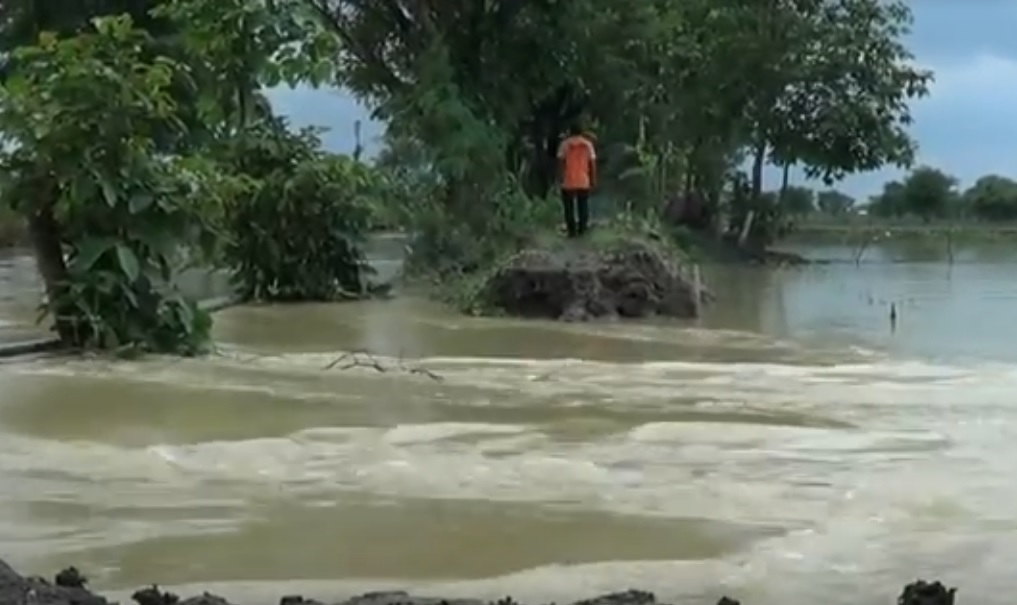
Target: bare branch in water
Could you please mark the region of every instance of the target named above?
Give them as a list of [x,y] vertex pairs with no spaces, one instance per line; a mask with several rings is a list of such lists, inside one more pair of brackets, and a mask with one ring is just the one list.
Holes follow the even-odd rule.
[[[343,353],[326,365],[323,369],[328,370],[336,369],[345,370],[356,367],[369,368],[381,373],[387,373],[393,368],[385,367],[370,351],[352,351]],[[394,368],[410,374],[422,375],[440,383],[444,378],[428,369],[420,366],[411,366],[403,363],[401,354]]]

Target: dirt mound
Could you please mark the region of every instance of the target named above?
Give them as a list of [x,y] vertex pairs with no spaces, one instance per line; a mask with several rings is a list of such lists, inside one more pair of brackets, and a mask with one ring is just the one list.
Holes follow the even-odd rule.
[[526,249],[511,257],[488,277],[478,295],[483,306],[517,317],[561,319],[568,321],[581,321],[599,318],[637,318],[655,316],[691,318],[698,314],[702,304],[713,299],[705,289],[696,287],[691,276],[682,271],[679,257],[664,246],[637,239],[600,243],[573,240],[557,246]]
[[[52,583],[40,578],[23,577],[0,559],[0,605],[114,605],[104,598],[91,592],[85,587],[87,580],[73,567],[61,571]],[[509,597],[490,603],[472,599],[448,599],[414,596],[402,591],[368,592],[335,605],[520,605]],[[954,605],[956,589],[948,589],[939,582],[929,583],[920,580],[906,586],[897,601],[898,605]],[[184,599],[153,586],[136,591],[131,597],[138,605],[233,605],[222,597],[207,593]],[[661,605],[653,593],[632,589],[576,602],[572,605]],[[320,602],[297,595],[282,597],[279,605],[325,605]],[[738,601],[722,596],[717,605],[741,605]]]

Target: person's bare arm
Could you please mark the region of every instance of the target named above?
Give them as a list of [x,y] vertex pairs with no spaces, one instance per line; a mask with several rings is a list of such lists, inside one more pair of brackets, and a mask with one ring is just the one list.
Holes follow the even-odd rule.
[[597,156],[595,148],[592,142],[588,142],[589,146],[589,166],[590,184],[591,190],[597,186],[598,175],[597,168]]

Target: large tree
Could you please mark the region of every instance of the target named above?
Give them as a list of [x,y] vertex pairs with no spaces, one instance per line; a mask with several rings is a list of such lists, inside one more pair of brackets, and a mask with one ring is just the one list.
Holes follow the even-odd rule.
[[635,167],[658,184],[652,191],[680,188],[699,190],[713,200],[746,149],[754,153],[753,190],[759,193],[762,164],[768,156],[785,163],[800,163],[809,174],[830,179],[891,163],[908,164],[914,146],[904,130],[909,122],[908,101],[925,93],[930,74],[914,67],[902,40],[912,17],[902,1],[867,0],[670,0],[636,4],[619,0],[446,2],[365,2],[361,0],[308,0],[344,43],[341,60],[344,82],[385,114],[393,99],[410,94],[424,83],[423,57],[446,61],[444,96],[455,95],[482,125],[502,136],[504,169],[522,172],[531,194],[542,194],[551,186],[554,148],[566,124],[582,114],[595,130],[609,171],[632,174]]

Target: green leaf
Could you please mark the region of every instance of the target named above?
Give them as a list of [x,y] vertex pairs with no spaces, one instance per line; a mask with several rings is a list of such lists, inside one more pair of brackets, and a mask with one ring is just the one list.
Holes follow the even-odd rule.
[[195,317],[194,310],[190,307],[186,301],[182,300],[177,303],[175,307],[177,316],[182,328],[185,330],[185,333],[189,334],[193,331]]
[[101,257],[104,254],[115,245],[114,239],[106,238],[86,238],[78,245],[74,255],[71,260],[71,270],[76,273],[83,273],[89,271]]
[[136,255],[132,249],[122,243],[116,246],[117,257],[122,271],[128,282],[134,283],[140,275],[140,264]]
[[335,75],[335,69],[331,62],[324,60],[320,60],[314,66],[311,75],[311,81],[316,85],[320,85],[328,82]]
[[138,214],[150,208],[156,199],[150,192],[144,191],[140,191],[131,195],[129,202],[129,206],[131,214]]
[[138,309],[140,306],[139,301],[136,294],[131,286],[123,283],[120,290],[124,297],[126,298],[133,308]]
[[102,175],[97,175],[97,179],[102,190],[103,196],[108,206],[112,208],[116,206],[118,199],[118,194],[112,183]]

